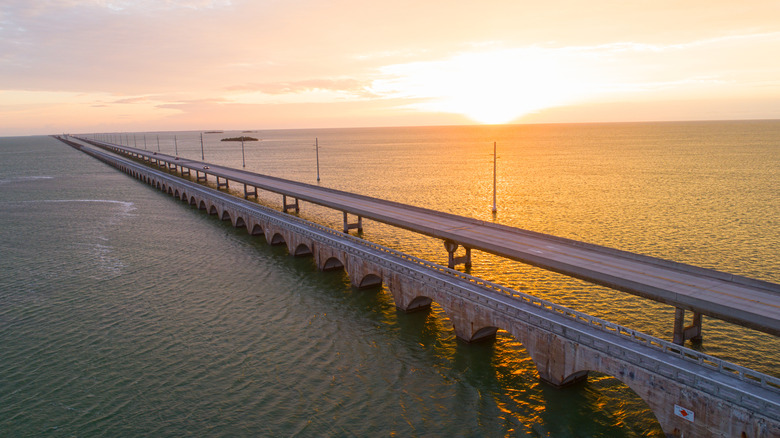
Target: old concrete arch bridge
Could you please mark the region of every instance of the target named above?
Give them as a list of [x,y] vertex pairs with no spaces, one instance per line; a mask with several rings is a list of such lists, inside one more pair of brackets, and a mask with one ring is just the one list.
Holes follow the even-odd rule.
[[[780,379],[760,373],[612,323],[453,270],[248,201],[219,190],[211,189],[174,174],[205,173],[204,163],[192,162],[89,140],[58,137],[64,142],[148,184],[256,235],[263,234],[269,244],[285,244],[292,255],[312,255],[319,269],[344,268],[355,288],[385,283],[398,308],[408,311],[424,308],[435,300],[452,321],[456,335],[469,342],[492,337],[499,328],[505,330],[523,344],[536,365],[540,378],[556,386],[562,386],[587,378],[588,370],[615,376],[637,393],[650,406],[666,435],[683,437],[717,436],[771,437],[780,436]],[[86,142],[145,161],[140,163],[86,147]],[[226,187],[229,179],[220,166],[216,174],[218,187]],[[771,287],[775,285],[753,280],[737,278],[742,283]],[[245,198],[252,193],[244,185]],[[293,208],[298,204],[286,204],[285,208]],[[297,199],[304,196],[290,193]]]

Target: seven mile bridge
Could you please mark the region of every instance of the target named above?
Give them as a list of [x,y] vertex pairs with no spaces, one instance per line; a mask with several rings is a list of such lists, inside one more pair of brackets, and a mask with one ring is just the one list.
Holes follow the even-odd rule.
[[[687,339],[701,338],[701,314],[778,336],[780,332],[780,285],[760,280],[553,236],[361,195],[273,177],[218,165],[95,140],[84,137],[79,139],[110,151],[150,162],[169,169],[180,168],[183,173],[195,172],[199,181],[206,181],[209,175],[215,178],[219,187],[227,187],[229,183],[244,184],[245,197],[259,189],[281,194],[285,211],[290,208],[298,209],[300,200],[342,211],[344,215],[344,231],[354,228],[362,228],[362,217],[444,240],[451,266],[458,263],[471,264],[471,250],[479,250],[640,296],[673,306],[677,309],[673,342],[681,344]],[[693,326],[683,327],[685,311],[693,312]],[[465,248],[466,256],[454,257],[459,245]],[[358,216],[358,223],[348,224],[348,215]],[[294,203],[288,204],[287,198],[294,198]]]

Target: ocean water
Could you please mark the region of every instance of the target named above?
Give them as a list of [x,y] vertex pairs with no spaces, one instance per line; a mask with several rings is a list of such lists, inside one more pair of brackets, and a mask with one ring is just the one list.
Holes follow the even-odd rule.
[[[661,432],[648,406],[623,384],[610,376],[592,375],[586,383],[559,391],[540,382],[523,346],[502,331],[493,343],[466,345],[455,338],[446,315],[435,305],[430,312],[407,314],[396,310],[386,289],[352,290],[344,273],[319,273],[310,259],[291,257],[281,248],[194,209],[48,137],[0,137],[0,436],[611,436],[659,436]],[[207,161],[316,184],[315,137],[319,143],[320,185],[456,213],[780,283],[780,197],[780,121],[391,128],[204,133],[203,155]],[[670,340],[673,308],[475,251],[471,273]],[[704,343],[692,347],[772,375],[780,375],[780,342],[773,337],[704,317]],[[363,237],[440,263],[447,259],[441,242],[365,220]],[[156,149],[188,158],[201,158],[200,132],[114,133],[114,142]],[[301,217],[340,227],[341,213],[303,203]],[[498,214],[492,216],[493,141],[498,147]],[[243,146],[220,138],[246,134],[261,139]],[[259,202],[279,207],[280,196],[263,194]]]

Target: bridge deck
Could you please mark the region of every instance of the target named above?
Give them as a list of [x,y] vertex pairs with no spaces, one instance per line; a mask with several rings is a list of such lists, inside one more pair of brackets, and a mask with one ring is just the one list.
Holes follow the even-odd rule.
[[278,193],[435,237],[454,241],[466,247],[487,252],[648,298],[684,309],[690,310],[778,336],[780,332],[780,285],[726,273],[571,240],[365,196],[282,179],[203,162],[185,159],[134,148],[105,144],[108,146],[203,172],[273,192]]

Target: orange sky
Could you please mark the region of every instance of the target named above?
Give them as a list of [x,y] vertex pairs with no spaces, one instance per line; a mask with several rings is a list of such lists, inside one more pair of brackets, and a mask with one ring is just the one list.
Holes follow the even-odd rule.
[[357,0],[4,0],[0,10],[0,135],[159,130],[251,129],[462,124],[780,118],[780,1],[655,1],[651,2],[589,1],[409,1],[377,2]]

